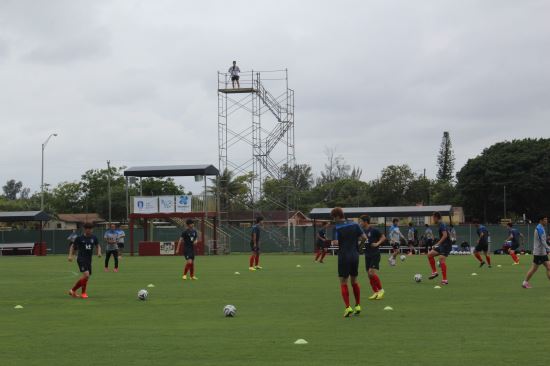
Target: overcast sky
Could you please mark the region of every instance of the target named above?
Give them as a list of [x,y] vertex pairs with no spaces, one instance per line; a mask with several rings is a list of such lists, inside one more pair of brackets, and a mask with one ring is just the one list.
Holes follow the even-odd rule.
[[53,132],[60,134],[46,148],[46,183],[77,180],[86,169],[104,167],[108,158],[113,165],[217,163],[217,70],[226,71],[235,58],[243,70],[289,69],[290,85],[296,92],[296,161],[311,164],[317,173],[323,168],[325,147],[333,148],[349,162],[363,169],[363,179],[375,179],[384,166],[407,163],[419,174],[425,167],[429,176],[435,176],[437,151],[444,129],[450,132],[456,155],[457,168],[495,142],[526,137],[550,137],[550,1],[523,0],[341,1],[96,1],[56,1],[0,0],[0,183],[15,177],[34,191],[40,188],[40,144]]

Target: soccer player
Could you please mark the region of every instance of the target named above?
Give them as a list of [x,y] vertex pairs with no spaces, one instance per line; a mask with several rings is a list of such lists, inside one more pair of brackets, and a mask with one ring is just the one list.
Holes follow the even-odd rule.
[[118,254],[119,256],[117,242],[118,235],[115,224],[110,223],[110,229],[105,232],[104,237],[106,243],[106,247],[105,266],[104,271],[107,272],[109,271],[109,265],[110,257],[113,256],[114,260],[114,272],[118,272]]
[[480,267],[484,266],[486,263],[481,257],[480,252],[484,253],[486,259],[488,267],[491,268],[491,259],[489,253],[489,233],[486,227],[480,224],[479,220],[474,220],[473,222],[477,229],[477,233],[479,237],[477,244],[474,249],[474,255],[480,263]]
[[425,224],[425,230],[423,234],[423,240],[426,252],[427,253],[430,251],[433,245],[434,241],[434,235],[432,230],[429,225],[430,224]]
[[[338,275],[340,280],[341,290],[341,294],[346,307],[344,313],[344,317],[348,317],[353,314],[359,315],[361,311],[360,300],[360,287],[357,281],[359,261],[358,239],[364,244],[367,238],[360,226],[356,223],[346,221],[342,208],[338,207],[331,210],[331,215],[335,223],[334,234],[335,232],[333,243],[339,247],[338,254]],[[355,309],[351,308],[349,299],[348,278],[350,279],[356,304]]]
[[319,230],[317,234],[316,249],[317,250],[315,258],[315,262],[324,263],[323,260],[327,253],[326,242],[327,244],[327,230],[329,223],[327,222],[323,222],[322,224],[322,228]]
[[400,231],[399,226],[398,228],[399,219],[395,218],[392,221],[392,226],[390,227],[389,234],[390,245],[392,246],[392,252],[388,260],[389,264],[392,266],[396,266],[396,258],[400,251],[400,242],[402,238],[405,242],[407,240]]
[[240,78],[239,73],[241,72],[239,67],[237,66],[236,61],[233,61],[233,65],[229,68],[228,72],[231,76],[232,86],[234,90],[235,88],[235,83],[237,83],[237,88],[240,88],[240,81],[239,83]]
[[507,252],[513,259],[513,265],[519,265],[519,259],[517,255],[516,256],[516,251],[519,247],[520,243],[520,239],[523,239],[524,237],[518,229],[514,228],[512,223],[510,221],[507,225],[509,229],[509,236],[506,241],[510,243],[510,245],[504,248]]
[[[74,254],[75,250],[78,252],[77,261],[82,276],[69,291],[69,295],[73,297],[81,297],[85,299],[88,298],[87,291],[87,284],[92,272],[92,265],[93,247],[97,246],[97,256],[101,258],[101,247],[97,238],[92,232],[94,226],[90,223],[86,223],[84,226],[84,235],[79,236],[70,247],[68,259],[71,263],[74,259]],[[79,296],[76,291],[81,287],[81,295]]]
[[381,257],[379,246],[386,241],[386,237],[375,227],[370,224],[370,216],[364,215],[360,217],[362,227],[367,239],[365,245],[365,259],[366,269],[369,279],[371,287],[373,291],[373,295],[369,297],[369,300],[381,300],[384,296],[384,291],[379,277],[377,274]]
[[452,246],[455,246],[457,241],[457,234],[453,224],[450,224],[449,227],[449,232]]
[[197,232],[194,228],[194,221],[191,219],[186,219],[186,230],[182,233],[177,245],[176,249],[176,253],[179,253],[181,246],[183,242],[183,253],[186,263],[183,274],[182,279],[187,281],[187,274],[189,271],[191,280],[196,280],[199,278],[195,277],[194,261],[195,257],[195,248],[197,241],[198,236]]
[[250,241],[251,253],[252,251],[249,261],[249,271],[255,271],[263,268],[259,264],[260,248],[259,246],[261,229],[263,225],[263,217],[260,216],[256,218],[256,224],[252,227],[251,236],[251,243]]
[[121,229],[120,225],[117,225],[117,230],[116,228],[117,235],[118,258],[122,257],[124,247],[125,237],[125,231]]
[[432,218],[435,224],[438,225],[439,239],[428,253],[428,258],[432,273],[429,277],[430,281],[439,275],[436,268],[435,257],[439,257],[440,266],[443,278],[441,284],[446,285],[448,284],[446,259],[450,253],[452,248],[448,227],[442,220],[441,214],[438,212],[433,212]]
[[548,280],[550,277],[550,262],[548,256],[549,251],[550,253],[550,247],[548,244],[546,235],[545,228],[548,224],[548,218],[545,216],[539,219],[539,223],[536,228],[534,234],[533,261],[533,263],[526,276],[523,282],[522,287],[526,289],[532,288],[529,281],[540,265],[544,265],[546,267]]
[[418,242],[418,231],[414,226],[412,222],[408,223],[409,227],[407,235],[409,250],[408,255],[416,254],[416,252],[414,248],[414,246],[416,246]]

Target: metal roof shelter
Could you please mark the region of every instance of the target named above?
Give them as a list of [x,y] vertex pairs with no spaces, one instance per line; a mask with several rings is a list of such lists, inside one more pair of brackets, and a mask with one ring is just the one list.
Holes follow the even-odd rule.
[[[372,217],[409,217],[430,216],[433,212],[438,211],[444,216],[451,216],[452,205],[438,205],[436,206],[406,206],[384,207],[351,207],[343,208],[344,214],[348,217],[359,217],[362,215],[368,215]],[[333,208],[314,208],[310,213],[310,218],[315,219],[331,219],[330,212]]]
[[49,221],[51,218],[46,212],[42,211],[17,211],[15,212],[0,212],[0,222],[12,222],[33,221]]
[[163,177],[186,176],[208,176],[219,175],[219,170],[212,165],[172,165],[168,166],[146,166],[130,167],[124,171],[124,176],[131,177]]

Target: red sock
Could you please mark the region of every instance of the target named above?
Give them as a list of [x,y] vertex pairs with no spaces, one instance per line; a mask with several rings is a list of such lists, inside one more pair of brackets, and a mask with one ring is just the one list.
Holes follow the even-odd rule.
[[379,289],[378,289],[376,280],[375,280],[374,277],[370,278],[370,284],[372,289],[375,293],[379,291]]
[[491,257],[489,255],[485,255],[487,263],[490,267],[491,264]]
[[190,267],[189,263],[186,263],[184,270],[184,275],[186,275],[189,270],[189,265]]
[[436,265],[434,257],[430,257],[430,255],[428,258],[430,266],[431,266],[432,272],[432,273],[436,273],[437,272]]
[[346,308],[350,306],[349,297],[349,293],[347,284],[341,284],[341,294],[345,304]]
[[190,266],[190,276],[193,277],[194,277],[194,263],[191,263]]
[[255,266],[258,266],[259,262],[259,257],[260,257],[259,253],[256,253],[255,258]]
[[249,262],[249,267],[253,267],[254,266],[254,262],[255,256],[253,253],[250,257]]
[[320,261],[322,262],[325,257],[327,253],[326,251],[322,251],[322,253]]
[[376,286],[378,289],[378,291],[382,290],[383,288],[379,277],[376,273],[373,278],[376,284]]
[[481,264],[483,261],[482,257],[481,256],[478,252],[475,252],[474,255]]
[[513,252],[510,252],[510,255],[515,263],[519,263],[519,259],[517,255],[516,256],[515,252],[511,251]]
[[354,296],[356,305],[360,305],[360,288],[359,283],[353,283],[352,286]]
[[319,250],[318,250],[315,257],[315,261],[317,261],[321,255],[321,251]]
[[441,269],[443,280],[447,280],[447,267],[445,262],[442,262],[440,263]]
[[83,278],[81,279],[82,285],[82,293],[86,293],[88,278]]
[[72,289],[72,291],[77,291],[82,285],[82,278],[80,278],[75,284]]

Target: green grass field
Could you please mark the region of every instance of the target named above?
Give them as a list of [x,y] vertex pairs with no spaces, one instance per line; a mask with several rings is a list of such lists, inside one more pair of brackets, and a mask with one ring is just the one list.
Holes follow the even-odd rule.
[[[123,257],[119,273],[103,273],[100,259],[94,257],[94,273],[88,286],[89,300],[74,299],[65,294],[77,278],[77,267],[63,256],[35,257],[0,257],[0,362],[1,366],[16,365],[332,365],[546,365],[544,350],[548,344],[550,284],[541,268],[534,278],[531,291],[519,287],[532,257],[523,257],[521,266],[512,266],[508,256],[495,256],[493,269],[479,268],[473,257],[450,257],[448,262],[450,286],[434,290],[435,283],[427,280],[429,269],[425,256],[411,257],[394,267],[389,267],[384,256],[380,276],[387,295],[383,301],[368,301],[370,287],[361,261],[361,281],[364,313],[357,317],[344,319],[334,257],[328,257],[325,264],[313,263],[311,255],[262,255],[264,270],[252,273],[247,270],[247,255],[233,255],[214,257],[198,257],[196,264],[198,281],[181,281],[181,271],[184,261],[182,257]],[[222,307],[233,303],[238,309],[236,318],[223,318]],[[136,300],[136,292],[152,283],[147,301]],[[423,273],[424,281],[418,284],[413,281],[414,273]],[[308,345],[293,345],[299,337],[308,340]],[[395,311],[382,311],[389,304]],[[19,303],[24,309],[13,309]]]

